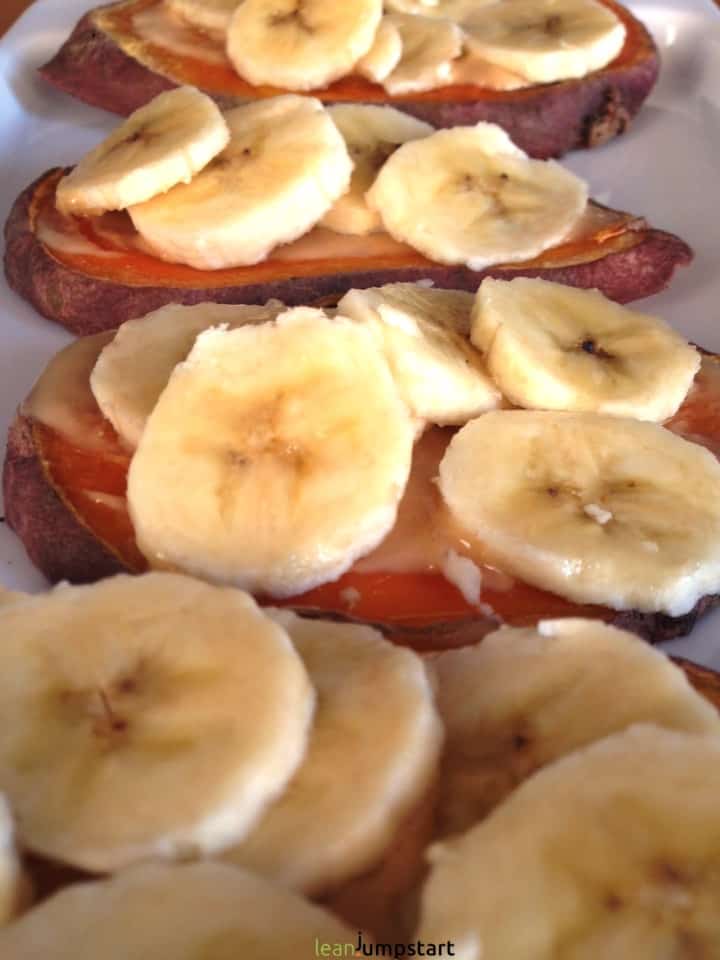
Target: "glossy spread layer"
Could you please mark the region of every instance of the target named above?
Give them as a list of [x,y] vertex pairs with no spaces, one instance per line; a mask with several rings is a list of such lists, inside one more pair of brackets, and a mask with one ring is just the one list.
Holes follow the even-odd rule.
[[[213,271],[201,271],[185,265],[165,262],[146,251],[128,216],[121,212],[94,218],[63,217],[55,208],[55,190],[63,171],[55,170],[42,181],[35,192],[30,214],[32,228],[48,253],[65,266],[92,277],[129,285],[150,285],[180,287],[211,286],[215,287],[270,283],[285,279],[382,270],[426,270],[438,266],[407,245],[394,241],[386,232],[363,237],[344,235],[319,227],[293,243],[276,248],[267,260],[256,265]],[[565,267],[577,263],[587,263],[631,248],[642,241],[644,221],[590,202],[586,211],[566,241],[531,260],[506,265],[508,269]]]

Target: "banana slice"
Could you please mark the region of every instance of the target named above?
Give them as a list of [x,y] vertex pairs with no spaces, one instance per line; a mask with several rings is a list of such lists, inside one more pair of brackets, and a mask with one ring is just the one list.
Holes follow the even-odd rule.
[[98,214],[110,210],[121,210],[163,194],[178,184],[186,184],[227,146],[230,139],[228,127],[216,104],[206,95],[191,87],[183,87],[161,94],[135,112],[106,139],[82,159],[73,171],[60,180],[56,194],[56,205],[61,212],[78,216]]
[[244,871],[215,861],[180,866],[151,864],[131,868],[111,879],[71,886],[59,892],[0,933],[0,955],[25,960],[77,960],[80,956],[100,960],[201,960],[277,960],[282,957],[311,956],[316,944],[357,943],[358,930],[347,928],[331,914],[292,893]]
[[463,25],[470,48],[489,62],[514,72],[534,83],[543,83],[582,77],[605,66],[617,57],[624,45],[626,33],[624,25],[608,6],[595,0],[513,0],[489,5],[474,15],[464,18]]
[[383,79],[383,87],[393,96],[435,89],[450,82],[453,60],[461,54],[463,47],[463,33],[458,24],[450,20],[403,14],[394,14],[387,17],[400,33],[402,52],[398,65]]
[[379,212],[387,231],[399,242],[406,242],[431,259],[442,263],[463,264],[476,271],[493,264],[530,259],[563,239],[585,209],[588,189],[580,179],[553,161],[531,160],[514,146],[503,130],[492,124],[481,123],[476,126],[442,130],[420,140],[404,144],[385,163],[367,195],[368,204]]
[[540,622],[537,628],[503,628],[485,637],[480,645],[444,652],[431,661],[437,678],[438,705],[447,733],[438,793],[438,835],[461,833],[481,820],[517,786],[537,770],[577,749],[641,721],[689,733],[720,734],[720,715],[689,683],[684,673],[665,656],[634,635],[591,620],[569,619]]
[[327,109],[344,139],[354,164],[349,190],[338,199],[321,221],[322,225],[341,233],[363,235],[383,230],[382,222],[378,213],[367,205],[365,195],[386,160],[402,143],[427,136],[433,132],[433,127],[391,107],[355,104],[340,104]]
[[244,0],[231,19],[227,40],[228,57],[240,75],[255,85],[267,84],[303,91],[320,88],[351,72],[357,61],[371,50],[382,15],[382,0],[354,0],[350,3],[338,3],[334,0]]
[[165,6],[175,15],[190,25],[212,36],[220,37],[224,39],[227,34],[233,14],[242,0],[164,0]]
[[228,305],[204,303],[193,306],[168,305],[141,318],[128,321],[120,326],[113,340],[102,350],[90,376],[90,386],[100,409],[129,448],[136,449],[147,420],[165,387],[175,366],[186,358],[200,332],[216,326],[232,329],[248,324],[260,324],[274,319],[287,308],[279,301],[270,299],[264,306]]
[[224,115],[231,134],[230,145],[188,185],[179,185],[164,195],[128,209],[134,225],[154,253],[160,258],[205,270],[253,264],[265,258],[274,246],[293,240],[310,230],[348,187],[353,166],[341,135],[318,99],[289,95],[263,100],[230,111]]
[[15,828],[9,807],[4,796],[0,793],[0,927],[6,925],[29,903],[29,884],[23,872],[15,841]]
[[399,62],[403,51],[403,43],[399,29],[389,18],[384,16],[379,24],[372,47],[355,65],[354,72],[376,83],[381,83],[392,71]]
[[[413,284],[398,284],[385,287],[350,291],[338,302],[339,313],[370,327],[378,337],[394,378],[408,406],[418,418],[440,425],[463,424],[472,417],[499,406],[502,397],[486,370],[481,354],[471,346],[467,339],[453,329],[453,321],[445,322],[442,310],[444,299],[431,296],[442,291],[425,290]],[[428,295],[423,303],[423,293]]]
[[421,16],[441,18],[462,22],[470,15],[486,7],[499,2],[499,0],[385,0],[385,6],[388,11]]
[[200,335],[187,361],[176,369],[149,420],[129,472],[128,499],[138,543],[152,564],[172,564],[212,579],[244,585],[253,592],[288,597],[340,576],[357,558],[373,549],[393,526],[399,502],[407,482],[417,425],[401,398],[372,333],[343,318],[330,319],[319,310],[295,308],[272,323],[229,331],[209,331]]
[[517,406],[542,409],[591,411],[660,422],[674,415],[689,391],[700,364],[700,353],[660,319],[635,312],[606,299],[598,290],[581,290],[538,279],[519,278],[509,282],[487,279],[481,284],[472,317],[472,341],[484,354],[489,372],[506,397]]
[[318,704],[307,757],[282,797],[270,808],[253,832],[238,846],[225,853],[225,858],[311,895],[323,894],[375,866],[395,836],[401,823],[428,792],[435,777],[442,735],[427,674],[419,657],[386,641],[378,631],[362,626],[301,619],[288,611],[268,611],[290,635],[317,691]]
[[[388,284],[362,291],[370,296],[372,303],[384,303],[387,309],[404,316],[407,315],[429,323],[435,323],[462,336],[468,340],[470,336],[472,311],[475,299],[474,295],[466,291],[440,288],[436,288],[422,281],[415,283],[402,283]],[[364,311],[361,319],[369,319],[371,313]]]
[[440,465],[440,490],[453,515],[469,532],[480,538],[495,562],[508,573],[574,601],[680,616],[689,612],[701,596],[720,592],[720,464],[709,451],[655,424],[595,414],[496,411],[470,422],[454,436]]
[[667,958],[717,957],[720,928],[718,881],[720,870],[720,738],[673,732],[642,724],[601,741],[557,762],[526,781],[486,821],[460,837],[430,850],[432,869],[424,891],[419,938],[426,942],[454,941],[457,960],[603,960],[610,957],[652,960]]
[[95,872],[113,871],[139,859],[215,853],[241,839],[285,786],[303,757],[315,698],[307,675],[284,630],[262,613],[251,598],[239,591],[216,588],[175,574],[152,574],[142,577],[119,576],[89,587],[64,587],[0,610],[0,685],[0,781],[17,815],[19,836],[25,846],[48,857]]

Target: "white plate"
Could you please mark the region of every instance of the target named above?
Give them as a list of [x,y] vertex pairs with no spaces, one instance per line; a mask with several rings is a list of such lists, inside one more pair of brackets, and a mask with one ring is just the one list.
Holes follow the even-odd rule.
[[[697,256],[690,269],[682,270],[668,292],[644,302],[643,308],[660,314],[692,340],[720,352],[720,193],[717,160],[720,155],[720,17],[711,0],[632,0],[628,5],[651,29],[661,49],[664,64],[660,83],[627,136],[596,151],[575,154],[565,162],[589,181],[594,197],[617,208],[645,215],[655,225],[676,233],[693,245]],[[98,0],[37,0],[0,43],[0,215],[3,221],[19,191],[50,166],[73,163],[115,125],[117,119],[54,91],[33,72],[60,46],[74,22]],[[17,405],[53,353],[71,337],[39,316],[0,281],[2,312],[0,343],[0,436],[4,436]],[[15,536],[2,524],[0,528],[0,582],[12,588],[39,590],[45,581],[31,566]],[[689,640],[677,641],[670,649],[720,669],[720,615],[719,611],[705,619]]]

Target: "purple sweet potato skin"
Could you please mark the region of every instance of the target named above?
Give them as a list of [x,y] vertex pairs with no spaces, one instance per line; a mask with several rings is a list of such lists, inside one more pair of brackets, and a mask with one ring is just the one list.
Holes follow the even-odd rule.
[[[33,432],[33,422],[20,411],[10,428],[3,472],[3,490],[7,522],[23,543],[31,562],[52,582],[89,583],[120,572],[133,572],[80,521],[72,508],[56,488],[45,466]],[[479,615],[478,617],[437,624],[430,627],[414,627],[400,624],[372,623],[391,640],[424,651],[444,649],[476,643],[501,624],[495,618]],[[720,603],[720,595],[703,597],[689,614],[675,618],[662,614],[648,614],[635,611],[617,612],[610,623],[637,634],[653,644],[689,634],[701,616]],[[334,617],[326,611],[301,609],[304,616]]]
[[95,537],[80,521],[50,480],[37,447],[32,428],[32,421],[19,413],[10,427],[3,471],[3,491],[6,521],[22,541],[32,563],[52,582],[67,580],[74,583],[88,583],[127,570],[118,558]]
[[40,74],[56,87],[90,104],[126,116],[162,92],[175,88],[177,84],[170,79],[148,69],[127,54],[106,34],[94,25],[91,13],[83,15],[68,39],[53,58],[39,70]]
[[580,80],[538,86],[520,100],[479,100],[473,103],[448,103],[436,105],[423,102],[398,104],[403,110],[436,126],[445,127],[474,124],[480,121],[495,123],[504,128],[516,144],[533,157],[543,159],[558,157],[574,149],[599,146],[624,132],[655,84],[659,71],[659,58],[656,50],[641,63],[630,67],[611,69]]
[[[644,53],[636,62],[611,66],[581,79],[542,85],[505,97],[460,102],[399,98],[392,104],[438,127],[475,124],[481,120],[496,123],[504,128],[518,145],[532,156],[540,158],[557,157],[572,149],[594,147],[624,132],[655,84],[659,70],[659,53],[648,33],[642,28]],[[91,14],[86,14],[54,57],[40,69],[41,75],[58,88],[91,104],[126,116],[161,92],[178,85],[172,78],[155,72],[126,54],[111,36],[95,25]],[[224,108],[242,102],[231,96],[220,96],[208,91]]]
[[35,191],[51,170],[26,189],[15,202],[5,227],[5,270],[9,285],[44,316],[59,323],[76,335],[87,335],[114,328],[124,321],[141,316],[168,303],[194,304],[205,301],[224,303],[259,303],[275,296],[289,305],[299,305],[336,297],[353,287],[362,288],[396,282],[430,279],[439,287],[475,291],[485,275],[508,279],[518,276],[540,277],[574,286],[599,289],[621,304],[654,294],[668,285],[676,267],[690,263],[693,251],[675,235],[652,229],[641,229],[642,240],[630,248],[593,261],[554,268],[494,268],[478,273],[465,268],[440,265],[419,269],[379,269],[304,277],[286,277],[276,281],[232,287],[131,285],[98,279],[70,268],[55,259],[36,236],[31,219],[31,205]]

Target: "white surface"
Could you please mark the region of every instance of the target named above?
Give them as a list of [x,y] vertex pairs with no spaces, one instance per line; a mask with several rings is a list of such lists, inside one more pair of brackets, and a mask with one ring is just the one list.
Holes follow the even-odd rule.
[[[691,268],[680,272],[670,291],[642,303],[642,308],[661,315],[692,340],[720,352],[720,186],[720,15],[711,0],[634,0],[627,5],[652,29],[661,49],[663,68],[659,84],[627,136],[598,150],[571,155],[565,163],[589,181],[592,195],[605,203],[646,216],[655,225],[676,233],[693,245],[697,256]],[[34,69],[47,59],[59,46],[78,17],[98,0],[38,0],[0,43],[0,218],[4,221],[14,199],[25,186],[50,166],[73,163],[117,123],[114,117],[57,93],[35,76]],[[7,288],[3,278],[0,282],[2,313],[0,340],[0,436],[4,436],[15,409],[53,353],[71,337],[41,317]],[[13,533],[0,524],[0,582],[11,588],[34,590],[43,587],[43,579],[33,570]],[[670,646],[687,657],[720,668],[720,611],[706,618],[690,638]]]

